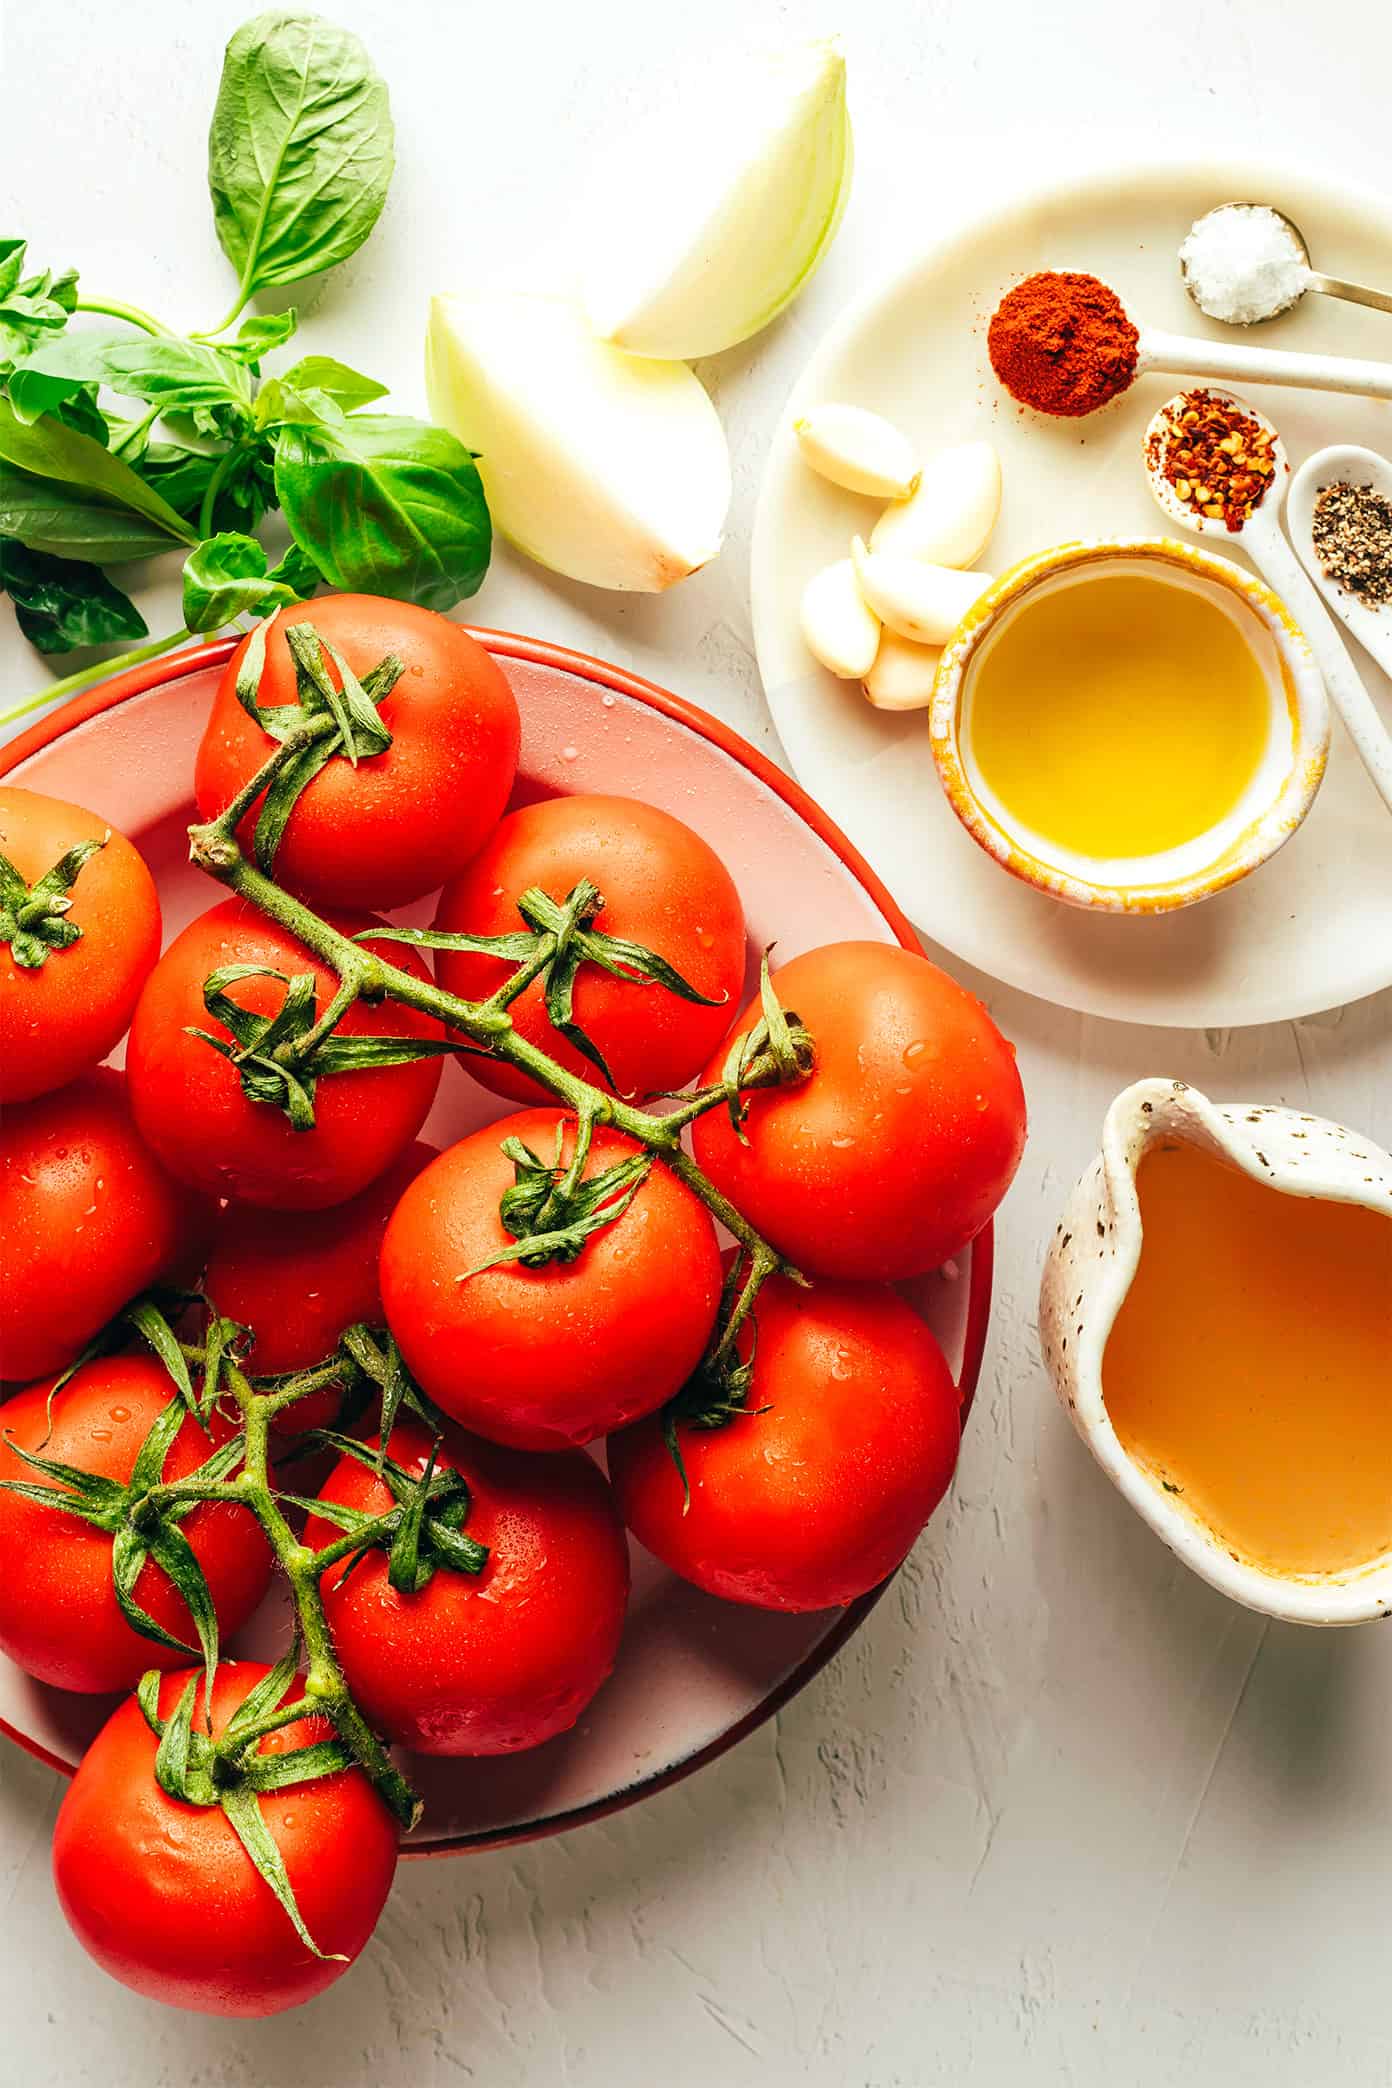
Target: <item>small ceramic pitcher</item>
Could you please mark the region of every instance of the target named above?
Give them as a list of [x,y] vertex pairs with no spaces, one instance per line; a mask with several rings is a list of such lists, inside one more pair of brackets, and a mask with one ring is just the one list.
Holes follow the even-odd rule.
[[1218,1589],[1254,1609],[1292,1621],[1330,1625],[1353,1623],[1392,1613],[1392,1553],[1344,1573],[1312,1578],[1285,1577],[1237,1559],[1204,1523],[1127,1453],[1113,1429],[1103,1398],[1102,1367],[1107,1340],[1139,1264],[1143,1236],[1135,1175],[1151,1141],[1177,1137],[1238,1168],[1273,1191],[1359,1205],[1392,1218],[1392,1158],[1362,1135],[1319,1118],[1274,1105],[1216,1104],[1183,1082],[1153,1079],[1137,1083],[1116,1097],[1105,1119],[1102,1153],[1075,1187],[1048,1249],[1041,1287],[1040,1331],[1044,1357],[1059,1398],[1097,1460],[1130,1504],[1186,1563]]

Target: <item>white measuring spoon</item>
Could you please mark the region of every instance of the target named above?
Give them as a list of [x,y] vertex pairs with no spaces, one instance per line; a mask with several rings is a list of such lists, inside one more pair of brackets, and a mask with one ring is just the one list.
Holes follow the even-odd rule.
[[1287,524],[1293,546],[1326,604],[1388,675],[1392,677],[1392,603],[1374,609],[1324,574],[1313,541],[1314,513],[1318,493],[1325,487],[1339,482],[1371,487],[1392,503],[1392,463],[1377,453],[1357,445],[1334,445],[1311,456],[1293,479],[1288,497]]
[[1392,398],[1392,362],[1338,357],[1332,355],[1263,349],[1247,342],[1182,336],[1142,327],[1139,334],[1136,374],[1161,373],[1231,382],[1253,382],[1315,389],[1380,398]]
[[1161,468],[1169,433],[1169,415],[1181,405],[1181,399],[1171,400],[1154,416],[1146,431],[1142,452],[1152,493],[1165,516],[1195,533],[1219,537],[1240,545],[1283,601],[1308,640],[1321,671],[1328,694],[1385,805],[1392,812],[1392,741],[1314,586],[1281,531],[1278,521],[1291,467],[1276,429],[1246,401],[1226,391],[1213,394],[1238,413],[1249,416],[1273,437],[1273,480],[1265,498],[1235,533],[1220,518],[1200,515],[1179,498]]

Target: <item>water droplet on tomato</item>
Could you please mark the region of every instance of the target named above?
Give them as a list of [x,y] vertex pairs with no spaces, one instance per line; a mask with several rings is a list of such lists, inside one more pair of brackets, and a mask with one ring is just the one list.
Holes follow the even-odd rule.
[[113,1433],[108,1429],[95,1429],[91,1430],[91,1439],[95,1442],[111,1442]]
[[122,1406],[114,1406],[110,1411],[110,1420],[119,1424],[130,1420],[130,1410]]
[[697,931],[697,939],[701,948],[708,949],[713,946],[715,939],[713,932],[700,927]]
[[901,1096],[909,1096],[913,1091],[910,1084],[896,1086],[895,1093]]
[[573,745],[567,745],[561,749],[561,758],[568,763],[573,762],[578,759],[579,749]]
[[850,1351],[844,1347],[839,1347],[836,1351],[831,1367],[830,1374],[834,1380],[843,1381],[851,1375],[851,1360]]
[[974,1107],[978,1113],[985,1112],[988,1107],[988,1100],[985,1094],[978,1093],[974,1099]]
[[855,1142],[854,1138],[849,1136],[833,1137],[830,1143],[832,1148],[836,1150],[845,1150],[854,1146]]
[[607,709],[615,707],[616,697],[611,693],[606,693],[601,698],[602,706]]

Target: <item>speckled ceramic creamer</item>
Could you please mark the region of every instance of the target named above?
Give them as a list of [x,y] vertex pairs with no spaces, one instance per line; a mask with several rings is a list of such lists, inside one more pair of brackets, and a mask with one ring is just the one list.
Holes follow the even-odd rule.
[[1347,1625],[1392,1613],[1392,1551],[1344,1573],[1305,1577],[1276,1574],[1234,1556],[1200,1518],[1129,1455],[1112,1427],[1103,1396],[1102,1365],[1108,1338],[1139,1264],[1143,1237],[1135,1176],[1151,1141],[1176,1137],[1242,1170],[1272,1192],[1359,1205],[1392,1218],[1392,1157],[1360,1134],[1317,1117],[1278,1106],[1215,1103],[1182,1082],[1150,1078],[1119,1094],[1106,1115],[1101,1153],[1073,1190],[1046,1254],[1040,1301],[1040,1331],[1044,1357],[1060,1401],[1102,1467],[1126,1499],[1181,1558],[1218,1589],[1254,1609],[1294,1622]]

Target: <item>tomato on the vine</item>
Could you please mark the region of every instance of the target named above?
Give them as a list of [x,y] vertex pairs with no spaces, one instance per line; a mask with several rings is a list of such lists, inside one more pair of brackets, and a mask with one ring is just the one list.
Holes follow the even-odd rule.
[[[307,2001],[343,1975],[371,1936],[391,1886],[398,1849],[397,1827],[363,1771],[353,1766],[314,1781],[262,1793],[254,1800],[279,1854],[305,1926],[323,1957],[310,1954],[219,1806],[191,1806],[167,1795],[154,1776],[157,1741],[135,1698],[121,1704],[91,1745],[63,1799],[54,1830],[53,1867],[60,1904],[80,1943],[106,1972],[136,1992],[168,2005],[231,2017],[265,2017]],[[212,1737],[220,1738],[233,1711],[270,1670],[256,1662],[220,1667],[212,1691]],[[332,1737],[326,1718],[295,1721],[261,1740],[259,1754],[278,1756]],[[191,1676],[181,1673],[163,1677],[157,1702],[161,1717],[169,1719]]]
[[[584,878],[598,887],[605,903],[589,925],[598,933],[636,944],[664,961],[705,1000],[690,1000],[666,987],[581,962],[573,980],[573,1018],[609,1069],[617,1093],[651,1095],[679,1090],[691,1079],[726,1032],[746,973],[746,934],[741,902],[729,872],[702,838],[670,814],[632,799],[577,794],[528,805],[509,814],[441,896],[436,927],[447,932],[492,937],[522,928],[516,901],[532,887],[561,903]],[[571,1071],[607,1087],[603,1074],[547,1017],[543,980],[537,979],[510,1006],[518,1033]],[[482,999],[492,992],[515,966],[487,954],[443,951],[436,961],[441,984],[464,999]],[[465,1061],[472,1076],[496,1093],[524,1102],[545,1096],[539,1084],[504,1062],[477,1057]]]
[[[501,1219],[500,1202],[518,1178],[502,1140],[517,1141],[550,1170],[562,1129],[561,1167],[574,1152],[575,1120],[555,1108],[521,1112],[478,1131],[446,1151],[408,1187],[387,1226],[380,1277],[387,1320],[410,1369],[427,1392],[452,1418],[490,1439],[524,1449],[554,1449],[586,1442],[658,1406],[680,1387],[703,1353],[719,1301],[720,1263],[712,1219],[694,1193],[656,1162],[622,1213],[591,1232],[576,1256],[529,1268],[518,1258],[484,1267],[520,1244]],[[582,1173],[585,1183],[640,1154],[637,1143],[611,1128],[598,1126]]]
[[[759,1232],[806,1274],[893,1282],[934,1269],[962,1249],[985,1226],[1013,1179],[1025,1140],[1025,1104],[1014,1052],[979,1001],[926,958],[893,945],[852,941],[814,949],[772,973],[772,988],[781,1006],[798,1014],[815,1043],[815,1068],[804,1082],[749,1092],[742,1140],[722,1107],[698,1118],[691,1135],[698,1164]],[[745,1036],[761,1018],[757,999],[733,1031],[732,1043]],[[708,1084],[720,1080],[730,1047],[722,1046],[702,1076]]]
[[101,1068],[59,1091],[5,1109],[0,1144],[0,1377],[21,1382],[63,1369],[131,1297],[164,1277],[196,1274],[210,1212],[170,1176],[136,1132],[123,1075]]
[[160,954],[161,916],[154,880],[136,847],[96,815],[68,802],[12,786],[0,786],[0,1102],[10,1103],[53,1091],[103,1059],[125,1033],[144,979]]
[[[521,735],[516,702],[503,670],[475,639],[440,613],[405,602],[353,594],[323,597],[281,612],[270,626],[257,703],[266,710],[297,704],[297,674],[284,633],[289,625],[309,622],[361,678],[392,654],[405,670],[378,710],[392,737],[387,750],[357,763],[336,755],[310,781],[290,813],[274,864],[278,882],[322,904],[352,909],[390,909],[433,890],[467,861],[500,818],[512,789]],[[251,639],[246,639],[225,668],[197,756],[194,791],[204,819],[216,818],[273,753],[275,743],[243,709],[236,696],[236,678]],[[249,852],[255,808],[238,830]],[[342,679],[330,658],[327,669],[336,686]]]
[[[195,1624],[181,1595],[162,1567],[147,1556],[132,1589],[137,1606],[184,1645],[180,1651],[136,1632],[121,1613],[113,1588],[113,1534],[61,1508],[12,1491],[0,1490],[0,1649],[36,1679],[68,1690],[97,1693],[132,1687],[146,1668],[184,1666],[197,1646]],[[148,1356],[101,1358],[82,1367],[55,1395],[48,1380],[26,1387],[5,1404],[0,1433],[0,1481],[31,1486],[52,1484],[17,1453],[22,1450],[122,1484],[130,1480],[141,1446],[176,1394],[164,1367]],[[176,1525],[202,1568],[222,1635],[234,1634],[257,1607],[269,1583],[272,1556],[260,1528],[245,1506],[230,1502],[199,1502]],[[163,1461],[163,1481],[185,1479],[237,1431],[215,1409],[207,1433],[186,1414]]]
[[[196,918],[172,943],[145,984],[132,1025],[126,1058],[132,1105],[143,1136],[174,1174],[209,1194],[290,1210],[317,1210],[353,1197],[386,1168],[415,1136],[429,1111],[441,1074],[440,1058],[323,1075],[314,1089],[314,1128],[299,1131],[275,1102],[249,1098],[237,1068],[194,1031],[233,1040],[204,1004],[204,981],[228,965],[260,967],[279,975],[238,978],[227,993],[240,1008],[267,1019],[279,1012],[286,998],[285,979],[313,976],[317,1011],[322,1014],[337,987],[337,977],[290,933],[235,898]],[[389,1001],[373,1004],[359,998],[334,1031],[336,1037],[398,1037],[426,1041],[443,1039],[443,1026],[431,1017]],[[419,979],[431,976],[417,953],[407,946],[386,945],[388,959]],[[349,936],[382,924],[372,918],[334,917],[331,924]]]
[[642,1544],[681,1576],[727,1600],[796,1612],[844,1605],[873,1588],[898,1566],[949,1486],[960,1435],[960,1396],[935,1338],[914,1311],[888,1286],[820,1281],[807,1290],[775,1276],[764,1284],[756,1303],[757,1340],[745,1324],[736,1340],[742,1357],[754,1356],[744,1409],[722,1426],[706,1428],[678,1419],[675,1436],[690,1494],[664,1436],[664,1416],[653,1415],[608,1440],[609,1469],[623,1518]]
[[[480,1572],[458,1571],[439,1561],[420,1592],[399,1592],[389,1581],[387,1552],[373,1549],[354,1567],[329,1567],[322,1586],[335,1646],[351,1691],[371,1723],[395,1743],[434,1755],[492,1755],[536,1746],[573,1726],[613,1668],[630,1584],[626,1539],[611,1491],[597,1466],[580,1450],[541,1454],[514,1451],[452,1429],[434,1451],[435,1470],[460,1472],[470,1491],[464,1534],[489,1550]],[[387,1485],[359,1460],[345,1454],[320,1491],[320,1499],[378,1516],[393,1507]],[[417,1422],[399,1421],[390,1438],[390,1458],[415,1481],[427,1470],[433,1439]],[[331,1518],[310,1516],[303,1541],[318,1550],[341,1534]]]
[[[417,1140],[378,1178],[351,1200],[322,1212],[308,1225],[303,1215],[229,1203],[217,1218],[202,1287],[216,1311],[250,1329],[254,1339],[241,1357],[243,1369],[258,1377],[278,1376],[310,1368],[332,1355],[344,1330],[355,1324],[380,1325],[384,1320],[378,1274],[382,1240],[392,1212],[408,1184],[438,1155],[435,1148]],[[293,1434],[332,1424],[340,1408],[341,1388],[334,1386],[310,1393],[272,1416],[276,1433]]]

